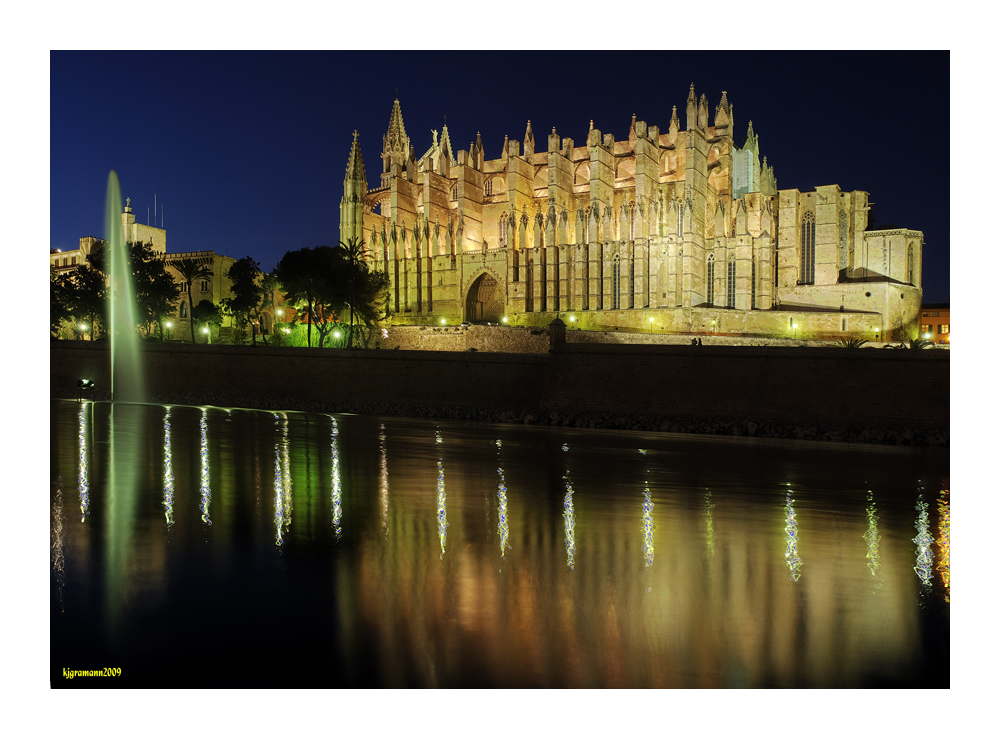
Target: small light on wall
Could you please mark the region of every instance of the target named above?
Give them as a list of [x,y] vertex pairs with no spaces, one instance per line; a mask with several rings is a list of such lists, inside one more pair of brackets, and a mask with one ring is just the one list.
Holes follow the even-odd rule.
[[440,320],[440,324],[442,325],[446,325],[446,320],[445,318],[441,318]]
[[508,321],[508,320],[507,316],[504,316],[502,319],[502,321],[505,325]]
[[168,321],[164,324],[166,328],[172,328],[173,323]]

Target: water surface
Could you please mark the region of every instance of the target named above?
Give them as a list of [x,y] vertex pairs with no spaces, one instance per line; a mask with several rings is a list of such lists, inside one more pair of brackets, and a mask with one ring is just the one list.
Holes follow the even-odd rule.
[[[948,687],[949,625],[947,450],[702,437],[215,408],[53,401],[51,409],[51,666],[53,687],[182,686],[476,687]],[[63,670],[122,669],[119,677],[65,679]]]

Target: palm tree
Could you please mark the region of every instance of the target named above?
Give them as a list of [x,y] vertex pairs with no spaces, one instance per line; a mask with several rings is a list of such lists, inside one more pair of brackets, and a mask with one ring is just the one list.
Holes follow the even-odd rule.
[[353,349],[355,302],[355,279],[368,270],[367,259],[368,250],[363,240],[354,237],[339,243],[337,248],[340,256],[344,263],[348,268],[349,290],[350,322],[350,330],[348,347]]
[[189,322],[191,330],[191,336],[192,344],[195,343],[194,317],[193,313],[194,305],[192,299],[192,285],[195,280],[204,279],[213,276],[213,272],[203,264],[199,264],[196,260],[189,258],[184,258],[173,263],[174,268],[179,272],[186,287],[186,291],[188,296],[189,316]]

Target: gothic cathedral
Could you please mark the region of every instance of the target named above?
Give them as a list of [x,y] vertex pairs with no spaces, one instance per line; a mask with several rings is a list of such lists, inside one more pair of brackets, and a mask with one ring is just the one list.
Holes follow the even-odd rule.
[[481,139],[455,155],[447,126],[431,133],[431,146],[420,156],[407,135],[398,99],[394,102],[383,144],[379,186],[369,189],[356,131],[350,151],[340,209],[340,239],[363,239],[373,265],[389,275],[391,322],[398,324],[484,322],[545,326],[557,316],[573,327],[606,330],[613,327],[677,332],[782,337],[893,339],[914,328],[920,311],[922,232],[905,229],[868,231],[868,193],[827,185],[810,192],[780,190],[750,122],[742,148],[736,144],[732,107],[723,91],[710,125],[708,100],[690,87],[683,130],[675,106],[666,131],[633,118],[627,138],[620,141],[591,126],[583,146],[552,131],[538,151],[530,120],[522,142],[506,138],[499,158],[486,160]]

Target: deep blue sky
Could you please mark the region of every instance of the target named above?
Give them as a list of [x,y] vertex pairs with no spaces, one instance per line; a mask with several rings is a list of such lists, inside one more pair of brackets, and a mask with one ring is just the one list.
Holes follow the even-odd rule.
[[446,117],[456,153],[481,134],[488,159],[499,156],[505,134],[521,141],[530,118],[539,149],[554,125],[561,136],[584,142],[590,119],[603,132],[626,137],[632,115],[665,129],[676,104],[682,127],[689,84],[708,96],[711,117],[724,89],[733,105],[740,146],[750,119],[781,189],[832,184],[869,191],[877,221],[920,230],[925,234],[924,302],[949,302],[950,171],[949,58],[948,52],[492,52],[487,53],[413,52],[52,52],[50,56],[50,247],[74,249],[81,235],[103,236],[102,218],[108,173],[114,168],[140,222],[145,222],[155,200],[162,208],[169,252],[209,249],[237,258],[250,255],[270,270],[286,250],[336,242],[344,173],[353,131],[358,130],[370,186],[378,183],[381,143],[397,88],[408,135],[421,155]]

